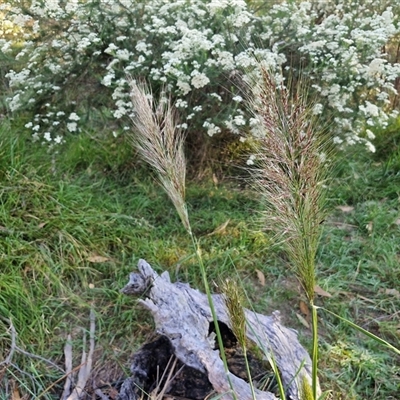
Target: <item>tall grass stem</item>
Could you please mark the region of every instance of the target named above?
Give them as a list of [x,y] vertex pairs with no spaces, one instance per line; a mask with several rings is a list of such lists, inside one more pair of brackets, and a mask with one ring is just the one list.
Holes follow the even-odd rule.
[[255,186],[261,195],[264,206],[264,225],[266,230],[273,233],[276,241],[282,244],[288,256],[290,265],[302,286],[312,312],[312,391],[315,400],[319,390],[317,373],[318,369],[318,326],[317,311],[314,304],[316,273],[316,256],[323,223],[326,213],[325,190],[325,182],[327,174],[327,159],[329,151],[323,129],[313,113],[313,106],[309,99],[307,87],[301,77],[297,82],[291,81],[285,86],[283,76],[278,76],[260,62],[258,71],[254,76],[254,81],[249,83],[249,103],[254,112],[254,116],[259,122],[263,133],[258,140],[255,151],[256,167],[253,171]]
[[186,162],[184,152],[184,136],[177,123],[171,101],[161,95],[158,105],[154,100],[153,96],[145,82],[136,82],[131,79],[131,99],[136,114],[132,119],[134,130],[129,134],[131,142],[141,156],[153,169],[161,185],[173,203],[184,227],[189,235],[197,258],[215,329],[221,357],[226,372],[229,385],[232,390],[232,396],[236,399],[229,373],[222,336],[219,328],[217,315],[215,310],[204,264],[201,254],[199,243],[192,231],[185,200],[185,190]]

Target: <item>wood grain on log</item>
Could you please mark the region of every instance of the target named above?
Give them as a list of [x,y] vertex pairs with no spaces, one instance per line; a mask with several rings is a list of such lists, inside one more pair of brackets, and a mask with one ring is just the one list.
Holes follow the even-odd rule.
[[[168,271],[158,275],[145,260],[140,260],[138,264],[139,272],[130,274],[129,283],[122,289],[123,293],[133,295],[141,295],[139,302],[150,311],[154,319],[157,333],[168,339],[172,347],[174,355],[185,365],[206,374],[215,392],[222,395],[221,399],[232,399],[232,389],[236,394],[236,398],[240,400],[253,400],[249,383],[230,372],[226,372],[218,350],[215,350],[215,335],[210,335],[210,325],[213,321],[210,309],[206,295],[184,283],[179,282],[171,283]],[[265,316],[246,309],[245,313],[247,324],[247,337],[265,354],[267,359],[272,355],[276,362],[285,388],[288,399],[300,400],[300,393],[301,381],[305,378],[311,383],[311,361],[308,354],[298,341],[296,332],[283,326],[280,322],[279,312],[275,312],[272,316]],[[217,294],[212,297],[218,320],[231,328],[231,324],[223,296]],[[256,389],[256,396],[258,400],[272,400],[278,398],[272,393]],[[135,397],[124,396],[120,393],[120,400],[134,400]],[[127,389],[133,383],[129,381],[125,385]]]

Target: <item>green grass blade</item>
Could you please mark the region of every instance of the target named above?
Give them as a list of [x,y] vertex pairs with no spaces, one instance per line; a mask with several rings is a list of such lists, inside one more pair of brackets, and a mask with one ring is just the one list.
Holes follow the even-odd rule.
[[343,321],[355,329],[372,339],[384,346],[393,351],[397,354],[400,355],[400,349],[399,349],[392,345],[388,342],[381,338],[366,330],[358,325],[343,317],[342,317],[335,313],[331,311],[321,307],[318,307]]

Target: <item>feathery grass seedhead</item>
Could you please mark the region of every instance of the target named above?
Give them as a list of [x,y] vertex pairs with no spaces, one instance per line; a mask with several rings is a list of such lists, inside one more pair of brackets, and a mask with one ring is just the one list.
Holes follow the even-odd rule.
[[307,89],[302,81],[287,87],[277,81],[276,77],[265,66],[260,65],[260,73],[256,82],[252,85],[250,104],[264,129],[265,135],[260,139],[256,157],[258,167],[255,172],[255,186],[262,196],[265,204],[265,221],[267,230],[272,230],[284,243],[292,265],[310,301],[314,299],[315,273],[315,258],[325,213],[324,188],[327,166],[325,160],[327,148],[322,129],[318,128],[316,118],[313,114],[313,105],[309,103]]
[[[183,148],[184,136],[176,124],[171,102],[161,96],[160,101],[155,105],[150,91],[145,83],[140,83],[130,80],[131,90],[131,100],[136,114],[132,119],[135,130],[130,136],[131,141],[145,161],[153,167],[162,186],[168,194],[176,209],[186,230],[191,238],[199,264],[201,275],[215,326],[220,353],[226,373],[228,373],[228,366],[224,350],[222,336],[219,329],[217,317],[210,290],[199,244],[191,229],[185,199],[185,180],[186,166]],[[227,378],[231,389],[232,384],[228,374]],[[233,399],[238,399],[233,392]]]
[[300,399],[303,400],[315,400],[312,389],[311,385],[305,377],[303,377],[301,381],[300,395]]
[[230,279],[226,279],[221,285],[221,289],[225,297],[225,303],[227,307],[228,312],[232,327],[233,332],[243,350],[247,349],[246,348],[246,320],[243,306],[244,298],[241,288],[237,283]]
[[134,130],[127,135],[145,162],[152,166],[158,178],[159,182],[169,196],[175,207],[186,230],[191,234],[191,230],[185,200],[185,188],[186,162],[184,154],[184,134],[177,124],[171,101],[161,94],[158,104],[154,101],[151,91],[146,83],[130,80],[131,92],[131,100],[136,114],[132,119]]
[[226,279],[222,284],[222,291],[225,298],[225,302],[228,312],[233,332],[238,342],[242,349],[248,378],[251,391],[252,391],[252,398],[256,399],[255,389],[252,380],[249,362],[247,355],[246,323],[246,319],[243,304],[245,296],[240,285],[230,279]]

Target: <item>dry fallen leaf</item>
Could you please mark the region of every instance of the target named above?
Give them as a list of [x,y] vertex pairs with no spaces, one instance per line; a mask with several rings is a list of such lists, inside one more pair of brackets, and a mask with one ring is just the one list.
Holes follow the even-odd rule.
[[228,225],[230,221],[230,219],[229,219],[226,221],[218,227],[212,232],[207,235],[208,236],[214,235],[217,234],[221,234],[225,233],[226,228]]
[[396,298],[400,298],[400,292],[398,290],[394,289],[386,289],[385,292],[385,294],[390,295],[392,295],[396,297]]
[[40,229],[44,227],[47,223],[45,222],[41,222],[43,223],[38,224],[37,228]]
[[398,218],[395,222],[396,225],[400,225],[400,218]]
[[214,185],[217,186],[218,184],[218,179],[216,175],[214,174],[216,173],[213,173],[212,178]]
[[25,217],[27,217],[37,220],[39,220],[39,218],[31,214],[25,214]]
[[366,302],[370,303],[375,304],[375,301],[359,294],[356,294],[356,297],[360,299],[365,301]]
[[110,399],[114,400],[118,397],[119,393],[115,388],[110,388],[109,392],[108,394]]
[[16,386],[13,390],[12,394],[12,398],[10,399],[15,400],[21,400],[21,395],[20,397],[19,391],[17,387]]
[[320,287],[317,284],[314,288],[315,293],[319,295],[320,296],[324,297],[328,297],[328,298],[332,297],[332,295],[324,290]]
[[349,206],[343,205],[345,206],[337,206],[336,208],[340,210],[345,213],[348,213],[354,210],[354,207],[353,206]]
[[309,307],[307,305],[304,301],[300,300],[299,305],[300,310],[302,313],[303,314],[308,318],[310,315]]
[[259,283],[263,286],[265,286],[266,282],[265,280],[265,276],[263,272],[257,269],[255,270],[256,272]]
[[310,327],[310,326],[306,319],[299,314],[297,312],[296,315],[302,325],[309,329]]
[[97,255],[95,255],[88,257],[87,260],[88,261],[92,263],[101,263],[105,262],[110,261],[110,258]]

